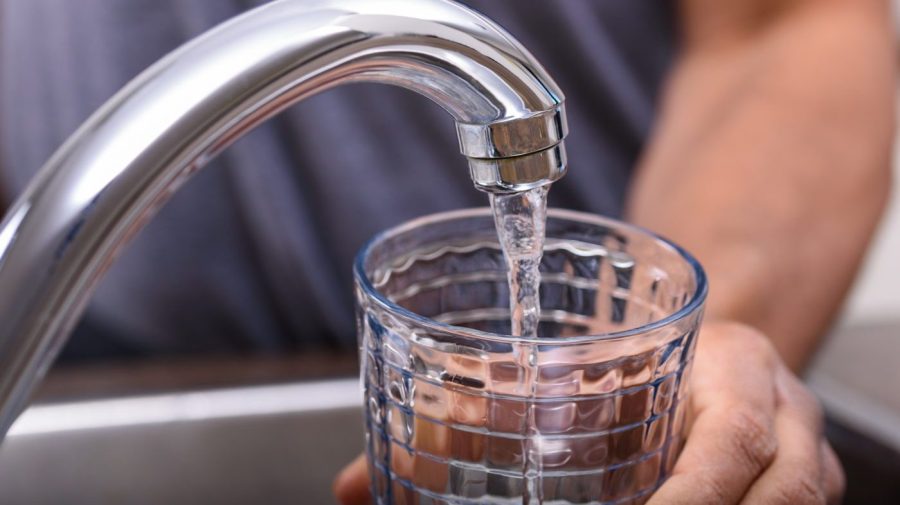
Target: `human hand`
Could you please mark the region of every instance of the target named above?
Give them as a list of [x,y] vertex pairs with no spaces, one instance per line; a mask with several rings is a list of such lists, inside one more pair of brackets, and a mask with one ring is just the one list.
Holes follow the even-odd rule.
[[[765,336],[746,326],[730,323],[708,323],[702,329],[692,374],[690,416],[692,421],[688,440],[671,476],[650,500],[648,505],[711,504],[784,504],[797,505],[837,503],[843,493],[844,477],[838,460],[823,436],[823,415],[817,400],[787,368]],[[343,505],[363,505],[371,503],[365,458],[361,455],[335,478],[334,492]]]
[[732,323],[711,323],[704,326],[697,348],[691,385],[691,426],[687,442],[670,477],[649,501],[649,505],[710,504],[783,504],[798,505],[838,503],[843,493],[844,476],[836,456],[823,436],[824,416],[816,398],[786,367],[767,338],[749,327]]

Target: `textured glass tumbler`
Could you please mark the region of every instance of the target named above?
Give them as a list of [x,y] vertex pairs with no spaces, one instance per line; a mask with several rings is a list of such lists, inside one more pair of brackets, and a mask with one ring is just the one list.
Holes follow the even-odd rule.
[[364,386],[367,449],[373,495],[377,504],[549,504],[644,503],[670,472],[682,444],[688,379],[706,292],[706,279],[697,261],[675,245],[629,225],[587,214],[551,209],[546,225],[547,241],[542,264],[540,339],[510,337],[506,266],[489,209],[471,209],[420,218],[378,235],[360,252],[355,267],[362,382]]

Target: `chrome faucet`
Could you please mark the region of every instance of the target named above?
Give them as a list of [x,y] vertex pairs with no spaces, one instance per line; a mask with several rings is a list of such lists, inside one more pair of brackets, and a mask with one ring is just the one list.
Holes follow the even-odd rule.
[[378,82],[414,90],[441,105],[456,121],[459,142],[475,186],[489,192],[519,191],[550,183],[564,174],[566,164],[563,138],[567,133],[562,92],[532,56],[513,38],[487,18],[448,0],[278,0],[231,20],[178,49],[141,74],[100,109],[54,154],[8,211],[0,227],[0,439],[27,403],[31,392],[52,363],[82,313],[98,280],[125,244],[187,178],[250,129],[289,106],[315,93],[349,82]]

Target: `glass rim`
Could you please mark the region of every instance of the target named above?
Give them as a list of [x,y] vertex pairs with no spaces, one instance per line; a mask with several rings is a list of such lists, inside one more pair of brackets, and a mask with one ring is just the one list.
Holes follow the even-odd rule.
[[414,229],[436,223],[468,218],[493,218],[490,207],[476,207],[431,214],[410,220],[380,232],[367,241],[358,252],[354,261],[354,276],[368,298],[373,300],[390,312],[408,319],[421,327],[468,337],[473,339],[507,343],[511,342],[549,345],[571,344],[620,339],[650,333],[657,329],[669,326],[694,314],[701,308],[707,296],[708,284],[705,271],[695,257],[675,243],[642,227],[614,219],[584,212],[554,208],[548,209],[547,217],[574,221],[611,228],[624,229],[647,236],[673,249],[688,264],[696,280],[696,288],[687,304],[666,316],[632,328],[603,333],[560,337],[523,337],[490,332],[440,322],[416,313],[393,302],[375,287],[365,270],[365,260],[376,246],[391,238]]

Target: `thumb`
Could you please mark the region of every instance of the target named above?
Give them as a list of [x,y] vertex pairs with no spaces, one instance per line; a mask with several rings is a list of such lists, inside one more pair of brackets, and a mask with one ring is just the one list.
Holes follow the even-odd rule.
[[347,466],[338,474],[333,483],[333,492],[339,502],[343,505],[368,505],[372,503],[369,487],[368,469],[365,454],[362,454]]

